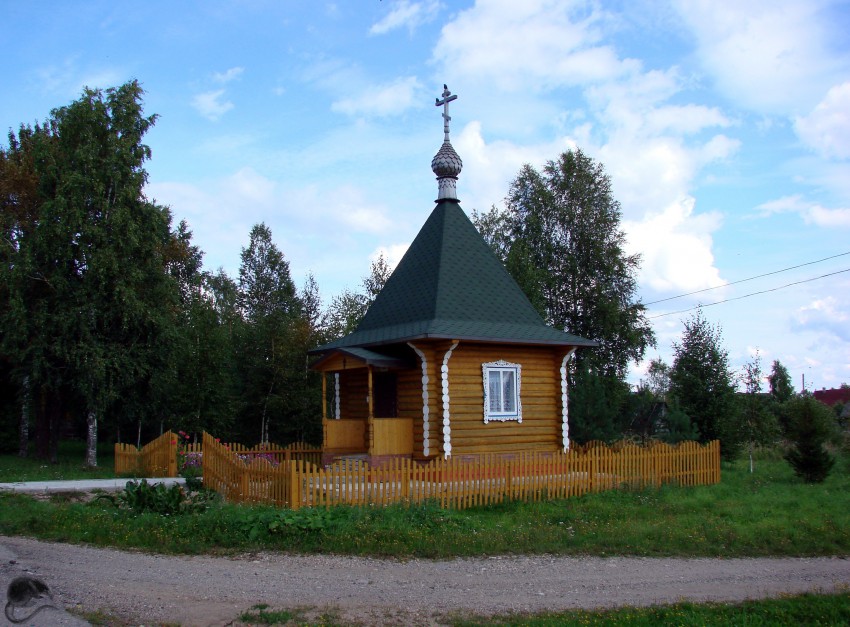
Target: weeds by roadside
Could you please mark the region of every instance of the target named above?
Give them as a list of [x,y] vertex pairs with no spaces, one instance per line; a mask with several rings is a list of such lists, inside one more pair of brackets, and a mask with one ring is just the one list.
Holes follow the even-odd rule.
[[638,627],[654,627],[658,625],[675,625],[683,627],[702,627],[706,625],[745,625],[749,627],[816,625],[850,625],[850,594],[843,592],[832,594],[815,594],[787,595],[780,598],[736,603],[681,603],[670,605],[590,611],[584,610],[536,614],[512,614],[493,617],[453,618],[449,622],[453,627],[504,626],[540,627],[628,625]]
[[[534,614],[524,613],[511,613],[485,617],[466,612],[454,612],[438,617],[438,623],[455,627],[480,627],[487,626],[520,627],[608,626],[626,625],[641,627],[654,627],[658,625],[675,625],[685,627],[702,627],[706,625],[744,625],[751,627],[814,625],[850,625],[850,595],[845,591],[836,593],[785,595],[775,599],[751,600],[738,603],[711,603],[699,604],[686,602],[669,605],[592,610],[574,610]],[[238,620],[247,625],[282,625],[295,626],[320,625],[330,627],[359,624],[342,618],[335,609],[299,608],[274,608],[266,604],[258,604],[239,615]]]

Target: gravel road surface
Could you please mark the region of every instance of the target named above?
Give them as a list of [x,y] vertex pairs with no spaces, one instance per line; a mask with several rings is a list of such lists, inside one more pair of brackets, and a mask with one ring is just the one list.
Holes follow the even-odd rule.
[[[238,614],[262,602],[274,608],[308,608],[308,617],[330,610],[339,622],[366,625],[440,625],[446,615],[457,612],[487,615],[512,611],[531,612],[565,609],[657,604],[680,601],[737,600],[774,596],[787,592],[846,590],[850,583],[850,558],[762,559],[697,559],[510,556],[439,561],[414,559],[404,561],[331,556],[297,556],[275,553],[246,554],[234,557],[165,556],[45,542],[25,538],[0,536],[0,584],[4,590],[12,578],[26,572],[46,581],[63,607],[100,610],[133,624],[238,625]],[[30,625],[81,624],[53,610],[45,610]]]

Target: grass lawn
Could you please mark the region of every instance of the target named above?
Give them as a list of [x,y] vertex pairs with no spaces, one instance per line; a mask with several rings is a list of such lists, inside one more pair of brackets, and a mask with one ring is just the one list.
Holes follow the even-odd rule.
[[751,476],[744,461],[724,466],[720,485],[686,488],[668,486],[657,489],[610,491],[566,500],[534,503],[512,503],[460,511],[444,510],[432,503],[411,507],[344,507],[292,510],[213,503],[202,511],[167,516],[121,509],[104,500],[82,503],[61,494],[46,501],[15,494],[0,495],[0,533],[36,536],[45,539],[172,553],[214,553],[264,549],[306,553],[319,552],[353,555],[444,558],[502,554],[613,555],[709,557],[850,555],[850,508],[846,507],[850,484],[846,455],[823,484],[807,485],[798,480],[783,460],[759,460]]
[[57,464],[37,459],[32,455],[26,459],[13,454],[0,454],[0,483],[11,482],[84,479],[114,478],[114,445],[107,443],[99,443],[97,456],[98,468],[88,468],[84,466],[85,441],[61,441],[58,446]]

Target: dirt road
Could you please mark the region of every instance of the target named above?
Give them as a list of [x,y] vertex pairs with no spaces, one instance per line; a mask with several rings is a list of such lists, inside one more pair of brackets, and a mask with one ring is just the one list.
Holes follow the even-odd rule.
[[[4,589],[12,577],[27,571],[46,581],[66,607],[80,606],[88,610],[100,609],[138,624],[226,625],[256,604],[265,603],[275,608],[309,607],[314,614],[330,607],[339,621],[370,625],[434,625],[450,612],[472,612],[486,615],[510,611],[535,611],[677,602],[681,600],[736,600],[774,596],[784,592],[829,591],[850,586],[850,558],[797,559],[692,559],[536,557],[496,557],[442,561],[420,560],[399,561],[329,556],[291,556],[272,552],[229,557],[171,557],[43,542],[17,537],[0,537],[0,583]],[[42,626],[54,619],[44,612]]]

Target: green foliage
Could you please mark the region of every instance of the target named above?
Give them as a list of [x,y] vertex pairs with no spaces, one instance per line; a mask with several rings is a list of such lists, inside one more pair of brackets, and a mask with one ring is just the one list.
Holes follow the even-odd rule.
[[122,508],[128,509],[135,514],[151,513],[166,516],[170,516],[201,511],[207,507],[211,498],[205,493],[190,495],[178,483],[167,486],[163,483],[149,484],[144,478],[141,482],[128,481],[124,490],[116,495],[101,494],[99,499],[105,499]]
[[307,508],[296,510],[260,510],[249,515],[243,523],[243,528],[250,540],[255,540],[264,535],[280,535],[284,536],[308,534],[320,534],[334,527],[343,517],[340,509],[316,509]]
[[699,434],[689,416],[679,408],[675,398],[670,393],[670,368],[659,357],[650,362],[647,372],[647,378],[641,380],[637,391],[629,395],[629,399],[624,407],[624,412],[628,418],[628,433],[644,439],[652,438],[672,444],[688,440],[698,440]]
[[239,620],[252,625],[284,625],[303,624],[304,614],[304,610],[269,610],[269,606],[265,604],[259,604],[252,607],[250,611],[240,613]]
[[319,429],[320,377],[307,369],[307,351],[314,336],[314,330],[305,316],[303,306],[290,276],[288,263],[273,241],[271,231],[264,223],[252,227],[248,248],[243,248],[237,295],[243,321],[236,339],[236,361],[240,384],[242,439],[258,440],[262,442],[314,439]]
[[[29,178],[12,180],[11,196],[25,191],[26,206],[20,205],[10,222],[3,221],[15,244],[4,252],[12,257],[4,268],[9,292],[2,308],[3,350],[22,377],[29,377],[38,407],[49,406],[48,414],[58,416],[72,409],[88,416],[91,436],[96,437],[96,423],[108,411],[114,416],[136,418],[157,398],[151,381],[168,362],[176,291],[163,266],[164,250],[171,236],[169,211],[146,200],[143,189],[148,176],[143,166],[151,151],[141,141],[156,119],[142,114],[142,88],[134,81],[105,91],[86,89],[79,100],[51,112],[51,118],[43,126],[23,127],[6,152],[16,164],[30,164]],[[56,419],[36,419],[37,435],[43,439],[46,430],[55,438]],[[95,462],[92,439],[87,462]]]
[[768,377],[771,398],[780,403],[786,402],[792,398],[794,394],[794,390],[788,370],[779,360],[774,360],[772,366],[771,373]]
[[682,627],[701,627],[705,625],[745,625],[749,627],[772,627],[778,625],[841,625],[850,623],[850,595],[846,591],[827,594],[808,593],[797,595],[786,595],[776,599],[750,600],[738,603],[702,603],[683,602],[670,605],[654,605],[650,607],[627,607],[615,609],[587,610],[571,610],[563,612],[549,612],[537,614],[512,614],[487,617],[464,617],[451,622],[456,627],[470,627],[480,625],[489,625],[535,627],[572,625],[593,626],[626,625],[637,627],[654,627],[658,625],[676,625]]
[[662,418],[660,428],[656,435],[662,441],[668,443],[673,444],[685,441],[694,441],[699,439],[699,432],[690,417],[675,405],[670,406]]
[[738,414],[741,419],[741,431],[743,439],[748,443],[750,463],[750,472],[754,471],[753,458],[753,451],[756,446],[775,444],[780,432],[778,421],[775,416],[769,409],[769,399],[761,395],[761,382],[762,376],[760,356],[758,353],[745,365],[741,380],[745,389],[743,397],[739,397],[740,408]]
[[786,408],[788,419],[786,435],[793,447],[786,453],[785,458],[793,468],[795,473],[807,483],[821,483],[826,479],[835,463],[835,458],[826,450],[825,445],[828,440],[836,436],[836,427],[833,414],[830,409],[810,396],[806,395],[789,400]]
[[142,115],[142,90],[136,81],[112,89],[84,91],[80,99],[51,113],[49,121],[10,134],[8,148],[0,148],[0,228],[4,245],[0,247],[0,372],[12,389],[2,408],[2,429],[12,434],[19,416],[22,381],[29,380],[32,393],[32,417],[39,456],[55,459],[60,417],[71,415],[78,430],[88,418],[93,439],[99,422],[113,434],[142,432],[142,439],[162,425],[194,431],[210,429],[232,438],[234,422],[251,427],[250,439],[317,440],[320,436],[320,379],[306,368],[306,349],[317,344],[320,309],[317,286],[312,287],[310,311],[303,310],[282,254],[274,245],[265,224],[252,228],[250,245],[244,250],[239,286],[222,271],[212,275],[202,270],[203,253],[193,244],[191,231],[184,221],[171,231],[169,210],[150,202],[143,193],[150,150],[141,141],[157,117]]
[[623,433],[629,426],[631,417],[625,405],[629,396],[628,385],[617,379],[601,376],[584,368],[577,370],[569,398],[570,438],[579,443],[595,440],[610,442],[621,438]]
[[[647,347],[654,344],[654,335],[645,316],[645,308],[638,302],[636,277],[640,261],[639,256],[626,254],[624,250],[625,236],[620,227],[620,205],[613,197],[610,179],[602,166],[575,148],[546,163],[542,173],[527,165],[522,168],[509,189],[503,214],[495,208],[483,215],[473,214],[474,223],[534,305],[541,311],[547,323],[599,342],[599,348],[579,350],[573,362],[575,377],[583,370],[608,381],[600,385],[606,394],[605,413],[617,413],[623,400],[615,384],[625,380],[629,361],[641,360]],[[602,431],[608,430],[612,421],[607,419]],[[581,409],[578,402],[578,413],[590,413]]]
[[343,337],[355,331],[357,327],[393,272],[382,252],[378,258],[371,263],[370,274],[364,277],[362,281],[363,292],[358,292],[347,289],[332,299],[327,311],[322,315],[321,324],[324,334],[324,340],[329,341]]
[[336,339],[352,333],[357,327],[365,315],[368,308],[369,302],[365,295],[347,289],[333,298],[328,309],[324,314],[322,322],[326,332],[326,336],[328,340]]
[[168,419],[173,429],[182,428],[193,433],[205,430],[223,434],[230,430],[236,410],[236,389],[232,365],[234,358],[232,335],[233,317],[218,309],[220,296],[218,290],[232,287],[231,297],[235,304],[235,285],[221,272],[216,277],[202,270],[203,253],[191,242],[192,234],[185,222],[180,222],[166,249],[165,268],[177,285],[180,301],[175,321],[174,338],[169,366],[154,374],[160,404],[146,418]]
[[625,236],[620,227],[620,205],[613,197],[610,178],[602,166],[575,148],[546,163],[542,173],[525,164],[508,191],[504,213],[495,208],[484,214],[473,213],[473,222],[533,305],[548,324],[600,343],[598,348],[579,350],[571,363],[570,380],[571,437],[579,441],[594,439],[612,440],[620,437],[631,421],[632,410],[626,406],[628,390],[624,383],[629,362],[641,360],[647,347],[654,344],[654,335],[645,316],[645,308],[637,300],[637,274],[641,258],[624,252]]
[[698,430],[701,443],[720,438],[723,458],[727,460],[735,459],[740,453],[742,442],[742,434],[735,401],[734,378],[728,363],[728,353],[722,346],[721,328],[712,326],[703,316],[700,309],[694,316],[684,322],[685,328],[681,343],[674,343],[674,360],[670,373],[670,395],[680,410],[689,416]]

